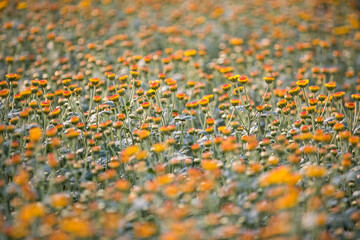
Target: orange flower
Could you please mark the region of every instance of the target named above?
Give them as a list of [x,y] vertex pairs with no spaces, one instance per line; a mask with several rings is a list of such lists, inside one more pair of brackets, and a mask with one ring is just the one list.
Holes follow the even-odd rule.
[[229,44],[236,46],[242,45],[244,41],[243,40],[242,38],[232,38],[229,40]]
[[231,102],[232,106],[236,106],[240,104],[241,100],[239,99],[230,99],[230,104]]
[[6,75],[6,78],[10,81],[14,81],[20,78],[20,76],[18,74],[10,73]]
[[9,89],[3,89],[1,90],[0,91],[0,97],[4,98],[8,96],[10,91]]
[[110,97],[109,99],[114,102],[120,101],[119,100],[120,97],[119,94],[115,94],[111,96]]
[[318,86],[310,86],[309,89],[311,92],[315,93],[319,91],[320,87]]
[[242,162],[233,162],[232,166],[232,170],[237,173],[240,174],[240,173],[244,173],[246,170],[246,165],[241,163]]
[[174,184],[170,184],[170,185],[165,186],[163,190],[163,195],[168,198],[175,198],[180,194],[180,190],[178,186]]
[[205,180],[201,181],[197,186],[198,186],[198,191],[203,192],[207,192],[213,190],[215,186],[215,182],[212,180]]
[[137,152],[135,156],[137,160],[146,160],[149,155],[149,153],[145,150],[141,151],[138,152],[138,154]]
[[206,118],[206,123],[210,126],[212,126],[215,122],[216,121],[212,118],[208,118],[207,120]]
[[284,108],[286,106],[287,102],[287,100],[285,99],[280,100],[277,104],[278,107],[280,108]]
[[303,80],[298,80],[296,83],[299,87],[304,88],[309,84],[309,80],[307,79]]
[[90,83],[96,86],[98,83],[99,85],[100,79],[98,78],[90,78],[89,81]]
[[60,220],[60,228],[61,230],[73,235],[73,236],[83,238],[88,238],[92,236],[93,234],[93,227],[89,221],[88,220],[84,220],[76,217],[72,217],[68,218],[65,218]]
[[292,96],[295,96],[299,94],[300,90],[300,88],[299,87],[295,87],[291,89],[287,92]]
[[334,126],[334,130],[336,131],[340,131],[344,129],[344,124],[340,123],[336,123]]
[[27,223],[31,223],[32,222],[37,218],[44,216],[45,212],[45,208],[42,203],[38,202],[34,203],[31,203],[26,205],[21,208],[19,212],[19,219]]
[[261,106],[257,106],[256,109],[257,111],[261,113],[262,111],[263,113],[264,107],[265,106],[259,105]]
[[277,209],[288,209],[293,207],[297,204],[299,196],[299,192],[296,188],[292,187],[290,187],[285,195],[282,196],[275,200],[274,204]]
[[351,98],[356,101],[360,101],[360,94],[353,94],[352,93]]
[[136,222],[138,223],[134,223],[133,230],[134,236],[137,238],[148,238],[153,236],[157,233],[157,229],[155,224],[150,222],[146,222],[142,223],[140,222]]
[[326,83],[325,86],[329,92],[330,91],[331,91],[335,89],[336,87],[336,82],[328,82],[330,83]]
[[356,105],[354,102],[347,102],[349,103],[345,103],[345,107],[350,110],[354,110]]
[[[47,156],[47,164],[50,166],[48,167],[55,168],[59,166],[59,162],[58,161],[55,153],[49,153]],[[55,127],[54,129],[56,129]]]
[[148,138],[149,134],[150,136],[150,131],[144,130],[139,130],[137,133],[137,134],[141,140]]
[[93,99],[94,102],[98,103],[102,100],[101,96],[94,96]]
[[184,93],[180,93],[176,94],[176,96],[179,100],[183,100],[186,96],[186,94]]
[[259,184],[262,186],[267,186],[275,184],[284,184],[293,185],[297,183],[300,179],[300,175],[291,172],[289,167],[281,166],[269,171],[267,174],[262,176],[259,180]]
[[242,76],[238,78],[238,82],[242,84],[244,84],[248,83],[248,79],[249,80],[247,76]]
[[115,188],[121,191],[127,191],[129,190],[131,186],[129,182],[127,180],[123,179],[120,179],[116,181],[115,184]]
[[270,84],[274,82],[274,78],[272,77],[264,77],[263,80],[268,84]]
[[70,202],[70,196],[66,193],[57,193],[50,196],[50,205],[55,208],[63,208],[67,206]]
[[[233,141],[229,140],[226,140],[222,142],[220,146],[221,151],[226,152],[231,152],[235,150],[236,149],[236,145]],[[223,129],[222,132],[227,130],[225,129]]]
[[157,143],[153,145],[152,150],[152,151],[156,153],[160,153],[165,151],[167,147],[166,143]]
[[141,105],[143,109],[148,109],[150,106],[150,102],[145,102],[141,104]]
[[159,185],[165,185],[173,182],[175,177],[174,176],[173,174],[163,174],[158,176],[154,179],[155,183],[157,183]]
[[31,128],[29,131],[29,139],[35,142],[38,142],[42,137],[42,131],[40,127],[33,127],[35,128]]
[[130,146],[125,149],[121,152],[121,161],[124,163],[129,162],[134,155],[140,150],[138,146],[136,145],[132,145],[134,146]]
[[217,169],[219,166],[219,162],[215,160],[211,159],[207,160],[208,159],[203,159],[201,162],[201,166],[204,170],[208,170],[211,171]]
[[200,105],[203,106],[207,106],[209,102],[209,100],[205,98],[202,98],[199,102]]
[[327,172],[325,167],[316,165],[311,165],[313,166],[307,166],[305,170],[305,175],[308,177],[322,177],[326,175],[326,171]]
[[338,93],[334,93],[334,95],[333,95],[335,99],[337,99],[338,100],[343,98],[345,94],[345,92],[336,92]]

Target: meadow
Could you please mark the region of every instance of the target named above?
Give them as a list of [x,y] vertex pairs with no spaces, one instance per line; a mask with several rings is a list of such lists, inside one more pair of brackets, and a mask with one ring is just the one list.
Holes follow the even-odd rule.
[[146,239],[174,240],[227,239],[249,240],[256,239],[290,240],[311,239],[360,239],[360,16],[357,1],[315,0],[85,0],[0,1],[0,239],[50,240],[93,239],[109,240]]

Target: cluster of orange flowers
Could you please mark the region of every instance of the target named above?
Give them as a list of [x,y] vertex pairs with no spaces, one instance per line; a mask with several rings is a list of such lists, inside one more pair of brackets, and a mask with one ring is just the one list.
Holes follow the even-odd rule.
[[357,1],[277,0],[232,1],[152,0],[118,1],[114,0],[16,1],[0,0],[0,239],[269,239],[360,239],[360,171],[359,167],[360,137],[360,18]]

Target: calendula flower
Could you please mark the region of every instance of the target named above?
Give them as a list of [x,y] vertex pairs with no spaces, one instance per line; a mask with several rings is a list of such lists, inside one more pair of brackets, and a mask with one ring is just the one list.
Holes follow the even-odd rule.
[[18,74],[10,73],[6,75],[6,78],[10,81],[15,81],[19,79],[20,77]]
[[65,218],[61,219],[60,224],[60,229],[74,236],[75,237],[84,238],[88,238],[92,236],[93,234],[94,229],[90,222],[87,220],[81,219],[77,217],[72,217],[68,218]]
[[249,79],[248,78],[247,76],[241,76],[236,80],[241,84],[247,84]]
[[55,208],[63,208],[67,206],[70,202],[70,196],[66,193],[57,193],[50,196],[50,205]]
[[[236,106],[240,104],[241,100],[239,99],[230,99],[230,104],[231,102],[232,106]],[[220,106],[219,107],[220,109]]]
[[202,98],[199,102],[200,105],[203,106],[207,106],[209,102],[210,101],[206,98]]
[[345,102],[345,107],[350,110],[354,110],[356,105],[354,102],[347,102],[346,104]]
[[212,171],[218,169],[220,165],[218,161],[214,160],[209,160],[203,159],[201,162],[201,167],[205,170]]
[[167,149],[167,145],[164,143],[157,143],[152,146],[152,151],[156,153],[160,153],[165,151]]
[[277,209],[288,209],[293,207],[297,205],[299,196],[299,191],[296,189],[292,187],[290,187],[286,194],[282,196],[277,199],[276,200],[274,204]]
[[42,137],[42,133],[43,135],[41,128],[39,127],[33,127],[35,128],[31,128],[29,131],[29,139],[35,142],[38,142]]
[[184,52],[184,56],[188,57],[192,57],[196,55],[197,53],[198,52],[194,49],[189,49]]
[[272,77],[264,77],[263,80],[268,84],[270,84],[274,82],[274,78]]
[[134,236],[137,238],[142,238],[140,239],[147,238],[154,236],[157,232],[157,229],[154,223],[148,222],[136,222],[138,223],[134,223]]
[[141,105],[143,109],[148,109],[150,106],[150,102],[145,102],[141,104]]
[[95,86],[99,84],[100,83],[100,79],[98,78],[91,78],[90,77],[89,82]]
[[326,175],[326,171],[327,172],[325,167],[316,165],[311,165],[313,166],[307,166],[305,170],[305,175],[308,177],[322,177]]
[[335,89],[336,87],[336,82],[328,82],[330,83],[326,83],[325,86],[329,92],[330,91],[331,91]]
[[309,83],[309,80],[307,79],[303,80],[299,80],[295,83],[301,88],[305,88]]
[[42,203],[38,202],[34,202],[36,203],[30,203],[26,205],[23,206],[19,211],[19,219],[27,223],[30,223],[41,217],[45,215],[46,211],[46,210],[45,206]]
[[9,89],[1,89],[0,92],[0,96],[1,98],[5,98],[9,95],[10,91]]
[[236,46],[242,45],[243,43],[243,39],[241,38],[231,38],[229,41],[230,44]]
[[318,86],[310,86],[309,89],[311,92],[315,93],[319,91],[320,89],[320,87]]
[[351,98],[356,101],[360,101],[360,94],[353,94],[352,93]]

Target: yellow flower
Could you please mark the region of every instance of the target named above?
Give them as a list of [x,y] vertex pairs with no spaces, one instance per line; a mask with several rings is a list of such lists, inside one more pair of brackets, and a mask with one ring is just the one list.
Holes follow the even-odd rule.
[[138,133],[138,135],[141,140],[145,139],[150,135],[150,131],[144,130],[140,130]]
[[264,77],[263,79],[267,84],[271,84],[274,80],[274,78],[272,77]]
[[330,83],[326,83],[325,86],[329,92],[330,91],[331,91],[336,88],[336,82],[328,82]]
[[8,3],[8,1],[4,0],[5,1],[1,1],[0,4],[0,10],[6,7]]
[[332,29],[332,33],[335,35],[344,35],[349,33],[350,31],[350,27],[348,26],[342,26],[338,27],[335,27]]
[[207,105],[209,102],[210,101],[206,98],[202,98],[199,102],[199,104],[203,106],[207,106]]
[[194,49],[188,49],[190,50],[186,50],[184,53],[185,56],[187,57],[191,57],[196,55],[197,53],[198,52]]
[[327,172],[325,167],[316,165],[312,165],[314,166],[310,166],[306,167],[305,171],[305,175],[308,177],[322,177],[326,175],[326,171]]
[[121,152],[121,161],[124,163],[129,162],[134,155],[140,150],[138,146],[136,145],[132,145],[134,146],[130,146],[125,149]]
[[167,146],[165,143],[157,143],[153,145],[152,150],[153,152],[158,153],[165,151]]
[[242,76],[238,78],[238,82],[242,84],[246,84],[248,81],[248,77],[246,76]]
[[146,160],[149,155],[149,153],[145,150],[141,151],[140,150],[137,154],[136,152],[135,158],[138,160]]
[[204,170],[210,170],[208,171],[216,170],[218,167],[218,161],[214,160],[207,160],[205,159],[201,161],[201,165]]
[[4,89],[0,90],[0,97],[4,98],[8,96],[10,91],[8,90],[10,89]]
[[264,187],[267,186],[274,184],[282,184],[295,185],[300,179],[300,175],[291,172],[289,167],[281,166],[279,167],[274,169],[270,171],[259,179],[259,184]]
[[30,140],[35,141],[33,142],[38,142],[42,137],[42,131],[40,127],[33,127],[35,128],[31,128],[29,131],[29,136]]
[[309,84],[309,80],[307,79],[303,80],[298,80],[296,83],[299,87],[304,88]]
[[318,86],[310,86],[309,89],[311,92],[315,93],[319,91],[320,87]]
[[130,146],[126,148],[123,152],[125,154],[131,156],[138,152],[139,151],[139,147],[136,145],[132,145],[134,146]]

